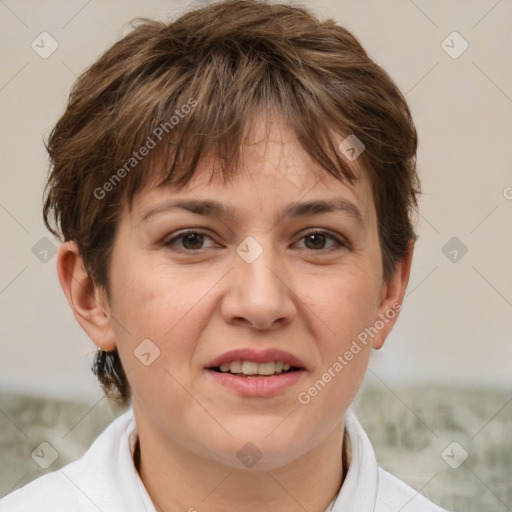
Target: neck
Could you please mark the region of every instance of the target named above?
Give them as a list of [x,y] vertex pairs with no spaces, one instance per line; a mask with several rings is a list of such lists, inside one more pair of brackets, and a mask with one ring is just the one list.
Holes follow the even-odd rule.
[[134,454],[134,464],[158,512],[190,511],[195,512],[207,509],[211,512],[219,512],[230,509],[250,512],[271,509],[278,511],[294,508],[317,512],[324,512],[339,492],[349,466],[349,443],[347,434],[342,420],[320,445],[289,465],[269,471],[244,471],[225,466],[195,455],[166,439],[158,439],[159,433],[152,433],[150,439],[158,441],[145,443],[145,435],[138,437]]

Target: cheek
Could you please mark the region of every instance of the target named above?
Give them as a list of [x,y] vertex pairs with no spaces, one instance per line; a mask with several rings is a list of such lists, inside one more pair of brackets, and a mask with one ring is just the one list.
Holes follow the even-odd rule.
[[[135,358],[144,346],[159,356],[151,365],[152,371],[167,369],[171,373],[177,376],[189,371],[192,358],[197,340],[209,321],[208,295],[219,278],[208,274],[195,274],[180,272],[179,268],[171,268],[167,265],[153,265],[133,259],[118,259],[116,271],[112,273],[112,308],[113,326],[121,358],[127,372],[135,370],[130,376],[130,380],[137,378],[141,369],[140,361]],[[143,340],[151,340],[151,344],[146,341],[142,346]]]
[[[313,429],[317,418],[321,418],[324,428],[331,428],[338,420],[343,411],[351,404],[360,386],[366,371],[371,351],[371,343],[361,335],[372,322],[376,312],[376,289],[371,280],[341,278],[337,281],[331,280],[328,289],[321,294],[317,289],[318,299],[314,305],[320,321],[315,322],[316,328],[314,335],[317,345],[319,360],[305,384],[299,391],[297,398],[298,405],[309,418]],[[310,289],[310,294],[315,293],[315,289]]]
[[115,269],[112,273],[113,307],[119,316],[125,320],[129,332],[138,337],[153,335],[157,340],[163,337],[186,319],[187,314],[195,308],[213,285],[216,281],[207,274],[197,274],[188,273],[178,266],[173,266],[163,263],[155,263],[156,258],[134,254],[130,257],[121,257],[117,259]]
[[318,280],[308,283],[307,302],[311,309],[310,318],[315,318],[313,335],[317,344],[319,359],[305,388],[301,390],[304,394],[297,398],[302,407],[306,405],[325,417],[326,411],[332,410],[332,418],[334,422],[339,412],[351,403],[364,377],[371,351],[371,342],[364,330],[373,325],[377,312],[379,288],[378,276],[372,275],[367,266],[366,269],[353,268],[338,272],[322,283]]
[[307,287],[307,297],[313,311],[319,320],[318,325],[317,340],[323,340],[330,347],[331,351],[341,351],[368,326],[374,323],[378,307],[380,287],[376,278],[369,272],[358,268],[338,272],[330,276],[327,280],[318,281],[312,280]]

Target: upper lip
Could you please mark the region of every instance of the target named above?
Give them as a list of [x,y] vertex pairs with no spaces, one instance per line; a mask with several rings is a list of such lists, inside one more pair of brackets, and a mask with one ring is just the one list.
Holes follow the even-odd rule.
[[272,361],[281,361],[297,368],[305,368],[305,364],[302,360],[290,353],[282,350],[272,348],[256,350],[252,348],[242,348],[229,351],[222,354],[215,358],[206,365],[206,368],[214,368],[219,366],[224,363],[230,363],[237,360],[246,361],[250,361],[258,363],[262,363]]

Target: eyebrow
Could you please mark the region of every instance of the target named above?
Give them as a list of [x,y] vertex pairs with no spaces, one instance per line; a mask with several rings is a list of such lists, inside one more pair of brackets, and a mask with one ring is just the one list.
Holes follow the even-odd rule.
[[[178,200],[169,200],[146,211],[141,217],[139,222],[143,222],[155,215],[167,212],[176,209],[182,209],[199,215],[208,216],[217,216],[225,220],[229,219],[233,220],[238,218],[237,210],[223,203],[213,200],[182,199]],[[325,200],[315,200],[304,202],[292,202],[285,207],[281,214],[282,218],[311,216],[317,214],[341,211],[346,213],[352,217],[360,224],[364,224],[362,213],[354,203],[340,198]]]

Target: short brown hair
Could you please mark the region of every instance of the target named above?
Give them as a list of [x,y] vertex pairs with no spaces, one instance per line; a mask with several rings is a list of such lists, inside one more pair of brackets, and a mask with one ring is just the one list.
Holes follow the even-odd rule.
[[[355,135],[366,148],[359,158],[370,182],[377,215],[384,278],[391,278],[396,262],[404,257],[408,243],[416,238],[412,220],[420,190],[416,169],[417,134],[406,101],[388,74],[371,59],[354,36],[331,19],[321,22],[303,7],[249,0],[230,0],[192,10],[170,23],[140,18],[134,21],[134,29],[114,45],[75,81],[65,112],[54,127],[47,145],[51,166],[45,193],[44,220],[50,232],[77,243],[87,270],[94,283],[109,292],[109,264],[119,215],[123,204],[131,205],[134,195],[149,183],[173,183],[178,189],[187,185],[201,159],[214,156],[212,171],[228,179],[237,171],[242,143],[254,114],[263,109],[277,111],[297,136],[305,151],[330,174],[349,184],[356,178],[334,140],[336,135]],[[107,395],[127,403],[130,393],[116,348],[110,355],[116,378],[105,377],[105,372],[95,370]],[[52,215],[58,229],[49,224]]]

